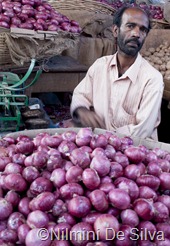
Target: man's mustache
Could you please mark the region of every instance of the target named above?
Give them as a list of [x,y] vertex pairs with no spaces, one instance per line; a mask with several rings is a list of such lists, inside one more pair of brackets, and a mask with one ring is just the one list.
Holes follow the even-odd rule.
[[126,41],[126,44],[130,42],[135,42],[139,47],[140,45],[140,43],[138,39],[132,38],[134,39],[130,39]]

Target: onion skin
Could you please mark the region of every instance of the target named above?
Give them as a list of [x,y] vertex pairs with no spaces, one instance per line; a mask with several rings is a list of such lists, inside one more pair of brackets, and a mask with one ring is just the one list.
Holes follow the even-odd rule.
[[86,187],[90,190],[93,190],[97,188],[100,184],[100,178],[96,170],[91,168],[87,168],[83,171],[82,176],[82,181]]
[[4,198],[0,198],[0,209],[1,207],[0,212],[0,220],[4,220],[7,219],[12,212],[13,210],[12,204],[5,199]]
[[[96,233],[97,234],[99,230],[99,239],[104,241],[113,237],[113,231],[118,232],[119,230],[119,223],[117,219],[117,218],[112,215],[108,214],[103,214],[99,216],[94,223],[94,230]],[[108,229],[107,238],[106,236],[106,232]]]
[[107,210],[109,206],[109,204],[105,193],[101,190],[95,189],[97,190],[92,191],[89,196],[91,202],[95,209],[100,212],[103,212]]
[[72,236],[71,241],[73,245],[78,246],[86,246],[86,244],[90,241],[94,240],[93,238],[94,234],[95,234],[92,226],[86,222],[81,222],[77,224],[72,227],[70,232]]
[[88,198],[83,196],[77,196],[73,198],[68,202],[68,212],[72,215],[78,218],[81,218],[85,216],[90,212],[91,208],[91,204]]
[[36,228],[35,228],[31,230],[30,230],[27,235],[26,237],[25,244],[29,246],[41,245],[42,246],[50,246],[51,242],[51,240],[49,236],[46,240],[41,241],[43,240],[39,237],[39,233],[40,229]]
[[116,189],[111,190],[108,195],[109,200],[113,207],[115,207],[121,210],[122,210],[126,209],[130,207],[131,200],[129,195],[128,194],[125,190],[122,190],[118,188],[114,188]]

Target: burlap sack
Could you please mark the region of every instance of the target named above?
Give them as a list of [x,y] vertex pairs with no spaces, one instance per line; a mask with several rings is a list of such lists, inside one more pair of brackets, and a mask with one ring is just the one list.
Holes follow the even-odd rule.
[[102,38],[95,38],[85,37],[81,37],[77,46],[78,46],[78,49],[72,48],[71,50],[71,48],[65,51],[64,50],[64,55],[67,55],[72,57],[80,62],[80,63],[85,65],[89,67],[90,66],[93,64],[96,59],[106,55],[110,55],[114,53],[115,53],[116,49],[115,48],[115,44],[114,39]]
[[72,47],[76,44],[77,40],[77,38],[73,35],[69,33],[64,33],[62,32],[61,34],[55,35],[50,39],[39,40],[34,37],[20,34],[20,35],[12,33],[6,33],[6,39],[5,41],[9,50],[10,57],[14,64],[21,65],[25,63],[30,62],[33,57],[37,60],[41,60],[49,58],[62,53],[62,52],[70,47]]
[[163,12],[164,16],[164,18],[169,24],[170,22],[170,0],[165,0],[164,8]]
[[105,14],[97,13],[93,12],[89,12],[82,10],[80,11],[76,10],[72,11],[66,10],[60,10],[61,13],[65,15],[70,19],[73,19],[77,21],[82,29],[82,32],[87,35],[91,37],[96,37],[102,33],[105,28],[112,26],[113,20],[113,16]]

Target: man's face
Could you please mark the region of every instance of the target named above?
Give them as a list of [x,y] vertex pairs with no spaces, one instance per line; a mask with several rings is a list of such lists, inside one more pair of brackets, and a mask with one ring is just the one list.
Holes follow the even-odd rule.
[[122,17],[122,20],[120,28],[117,28],[117,41],[118,49],[123,53],[129,56],[136,56],[137,54],[141,49],[147,35],[149,22],[147,16],[141,11],[137,9],[127,9],[124,13]]

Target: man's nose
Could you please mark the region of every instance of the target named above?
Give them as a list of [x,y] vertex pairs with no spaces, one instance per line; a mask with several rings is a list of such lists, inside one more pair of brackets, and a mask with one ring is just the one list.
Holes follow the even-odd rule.
[[136,37],[140,37],[140,29],[137,25],[136,27],[134,27],[132,31],[132,35]]

